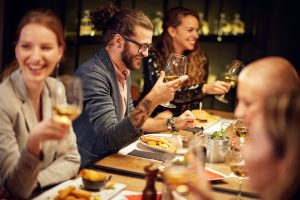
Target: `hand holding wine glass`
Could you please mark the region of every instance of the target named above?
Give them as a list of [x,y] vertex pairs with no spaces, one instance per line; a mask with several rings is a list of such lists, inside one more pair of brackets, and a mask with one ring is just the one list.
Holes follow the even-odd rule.
[[[245,66],[245,64],[241,61],[237,60],[233,60],[231,64],[230,64],[226,70],[225,75],[225,81],[230,84],[231,87],[236,87],[237,81],[238,76],[241,71]],[[225,93],[221,95],[215,95],[215,98],[224,103],[228,103],[228,101],[229,100],[225,99]]]
[[[179,54],[173,53],[169,56],[165,69],[165,81],[168,82],[176,79],[186,74],[186,67],[187,57]],[[177,107],[169,102],[167,102],[163,104],[160,105],[162,106],[170,108],[175,108]]]
[[[52,106],[53,114],[53,119],[57,121],[63,122],[67,120],[71,120],[71,121],[75,119],[80,115],[82,108],[83,95],[81,83],[80,79],[77,77],[69,75],[58,76],[58,82],[57,86],[56,97],[53,103],[53,108]],[[63,140],[60,144],[59,147],[59,151],[63,151],[62,152],[66,151],[67,144],[64,142],[67,142]]]

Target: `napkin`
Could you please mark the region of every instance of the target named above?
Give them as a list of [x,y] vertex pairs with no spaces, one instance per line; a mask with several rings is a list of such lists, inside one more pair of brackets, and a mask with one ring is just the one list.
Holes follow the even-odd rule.
[[127,155],[135,156],[144,158],[157,160],[160,161],[164,161],[171,158],[170,157],[170,156],[173,157],[175,156],[167,154],[166,153],[156,152],[142,151],[134,149],[134,150],[128,153]]

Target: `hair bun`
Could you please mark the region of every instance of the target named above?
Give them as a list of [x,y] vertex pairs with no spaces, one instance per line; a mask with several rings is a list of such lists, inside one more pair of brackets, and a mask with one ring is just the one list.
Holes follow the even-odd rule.
[[109,28],[111,19],[114,17],[119,10],[111,3],[110,3],[103,6],[99,8],[95,11],[91,12],[90,17],[91,15],[91,21],[94,25],[94,28],[98,30],[102,30],[105,31]]

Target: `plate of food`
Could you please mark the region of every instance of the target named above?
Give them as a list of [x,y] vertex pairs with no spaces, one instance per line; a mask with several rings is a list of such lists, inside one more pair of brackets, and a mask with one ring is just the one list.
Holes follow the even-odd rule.
[[118,183],[110,182],[98,191],[91,191],[84,189],[83,184],[82,178],[81,177],[76,179],[66,181],[50,189],[33,199],[34,200],[44,200],[51,199],[60,200],[73,199],[100,200],[108,200],[110,199],[123,190],[126,186],[126,185]]
[[171,134],[148,134],[146,135],[140,136],[139,141],[140,139],[140,143],[146,147],[151,149],[154,150],[167,153],[176,153],[178,148],[181,148],[182,146],[182,142],[180,138],[175,135]]
[[206,128],[215,123],[219,121],[220,117],[209,113],[203,110],[192,110],[191,112],[195,115],[196,119],[196,125],[197,127],[201,127]]

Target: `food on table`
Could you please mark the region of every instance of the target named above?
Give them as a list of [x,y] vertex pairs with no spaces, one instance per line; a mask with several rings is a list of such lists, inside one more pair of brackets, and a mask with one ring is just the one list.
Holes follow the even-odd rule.
[[67,188],[60,190],[59,189],[58,195],[53,199],[58,200],[99,200],[100,198],[100,196],[98,195],[94,195],[92,196],[91,192],[81,189],[77,189],[76,187],[72,186],[68,186]]
[[211,139],[218,140],[222,140],[229,139],[226,134],[225,130],[223,129],[220,131],[214,131],[210,137]]
[[93,191],[97,191],[101,189],[111,178],[111,176],[108,176],[108,177],[103,173],[102,172],[90,169],[84,169],[79,173],[82,175],[82,179],[83,185],[86,190]]
[[145,135],[140,137],[140,140],[145,143],[152,147],[157,147],[155,148],[163,149],[170,152],[176,152],[176,146],[169,141],[167,137],[162,137],[150,135],[152,136],[150,136]]
[[74,190],[70,193],[76,197],[80,198],[91,199],[91,192],[81,189],[76,189]]
[[104,188],[107,189],[114,189],[115,187],[115,182],[111,181],[109,181],[105,184]]
[[58,199],[65,199],[72,191],[76,189],[74,186],[69,186],[69,187],[63,190],[60,190],[58,195]]
[[203,125],[204,124],[205,124],[217,121],[219,118],[218,116],[211,114],[203,110],[192,110],[191,112],[195,115],[196,119],[198,122],[199,123]]
[[206,122],[208,121],[208,117],[211,115],[209,113],[203,110],[192,110],[191,112],[195,115],[196,119],[200,121],[201,122]]
[[103,173],[99,171],[88,169],[83,169],[80,173],[83,179],[90,181],[96,182],[101,181],[105,181],[106,179],[106,175]]

